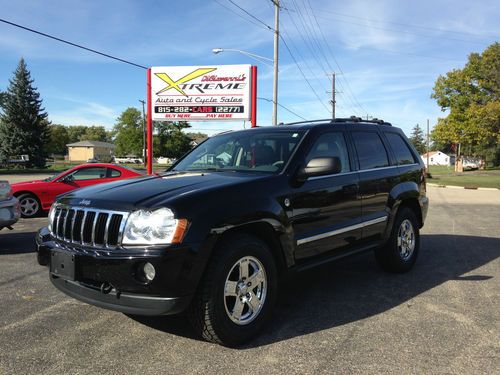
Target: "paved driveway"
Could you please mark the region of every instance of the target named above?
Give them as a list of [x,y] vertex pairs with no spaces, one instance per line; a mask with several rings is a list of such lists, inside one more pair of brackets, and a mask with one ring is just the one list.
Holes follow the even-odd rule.
[[33,251],[34,230],[46,222],[46,218],[23,220],[11,231],[0,231],[0,374],[136,374],[180,374],[191,373],[242,374],[365,373],[420,374],[424,373],[463,374],[494,374],[500,367],[500,191],[474,191],[451,189],[429,188],[431,204],[427,222],[422,234],[421,254],[414,270],[404,275],[389,275],[379,270],[371,253],[355,257],[299,275],[282,288],[278,306],[273,322],[262,336],[246,347],[230,349],[197,340],[183,317],[133,318],[87,305],[65,296],[51,286],[46,269],[37,265]]

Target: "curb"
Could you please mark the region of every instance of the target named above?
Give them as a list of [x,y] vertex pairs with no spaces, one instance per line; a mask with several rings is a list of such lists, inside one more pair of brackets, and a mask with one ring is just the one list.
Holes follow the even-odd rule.
[[467,186],[461,187],[463,186],[447,185],[436,184],[430,183],[425,184],[428,186],[429,186],[441,188],[461,189],[473,190],[492,191],[496,191],[500,190],[500,189],[494,188],[487,188],[481,187]]

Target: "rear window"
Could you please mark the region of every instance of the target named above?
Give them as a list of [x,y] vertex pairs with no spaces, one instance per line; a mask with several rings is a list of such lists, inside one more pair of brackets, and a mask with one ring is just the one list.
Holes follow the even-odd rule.
[[109,172],[109,177],[114,178],[120,177],[121,176],[121,172],[115,169],[111,168],[109,168],[110,174]]
[[403,138],[399,134],[393,133],[386,133],[387,138],[396,158],[398,165],[411,164],[416,163],[414,156],[409,147]]
[[380,137],[377,132],[353,132],[352,134],[354,143],[357,153],[361,170],[380,168],[388,166],[389,164],[387,153]]

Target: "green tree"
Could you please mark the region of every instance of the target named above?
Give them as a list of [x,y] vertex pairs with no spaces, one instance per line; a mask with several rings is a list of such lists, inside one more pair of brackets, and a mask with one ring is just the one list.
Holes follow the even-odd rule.
[[108,140],[108,135],[104,127],[105,126],[90,126],[86,127],[85,131],[80,137],[81,141],[85,140],[90,141],[98,141],[107,142]]
[[116,147],[116,155],[121,156],[129,154],[133,154],[138,156],[142,156],[143,142],[143,120],[141,112],[135,108],[129,107],[119,116],[116,123],[113,128],[113,136]]
[[27,154],[29,157],[29,161],[26,166],[44,167],[46,151],[45,146],[48,139],[48,125],[47,114],[42,107],[42,101],[36,87],[33,86],[34,81],[23,59],[21,59],[7,90],[4,94],[3,107],[3,112],[0,117],[0,161],[6,164],[11,156]]
[[6,93],[0,91],[0,109],[4,108],[3,107],[3,104],[6,98]]
[[489,46],[482,54],[474,53],[470,54],[467,62],[463,69],[456,69],[437,79],[431,97],[435,99],[443,111],[449,111],[447,117],[439,119],[437,124],[433,131],[433,139],[439,142],[460,143],[462,150],[469,150],[474,154],[478,154],[486,149],[496,146],[500,140],[500,46],[498,42]]
[[55,124],[51,124],[48,129],[49,131],[49,137],[47,145],[47,152],[50,154],[54,154],[65,155],[67,152],[67,144],[71,143],[68,132],[68,127],[63,125]]
[[156,131],[154,150],[155,156],[165,156],[171,158],[179,158],[191,149],[191,139],[183,130],[191,127],[188,122],[183,121],[178,122],[155,122],[154,127]]
[[82,125],[76,125],[74,126],[66,126],[67,130],[69,139],[69,143],[73,143],[81,141],[84,134],[86,133],[87,127]]
[[424,133],[422,129],[419,125],[420,124],[416,124],[416,125],[412,130],[411,136],[409,138],[410,141],[414,146],[420,155],[425,154],[426,152],[426,143]]

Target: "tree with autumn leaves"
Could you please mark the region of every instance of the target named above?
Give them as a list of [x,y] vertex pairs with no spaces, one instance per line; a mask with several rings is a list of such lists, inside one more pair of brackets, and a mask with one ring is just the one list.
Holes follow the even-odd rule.
[[468,61],[462,69],[455,69],[437,79],[431,97],[435,99],[442,110],[449,112],[446,117],[438,119],[438,123],[434,128],[431,135],[434,142],[443,144],[447,143],[460,144],[462,154],[482,156],[491,165],[500,165],[500,149],[498,145],[500,141],[500,44],[497,42],[488,47],[483,53],[473,53],[469,55]]

